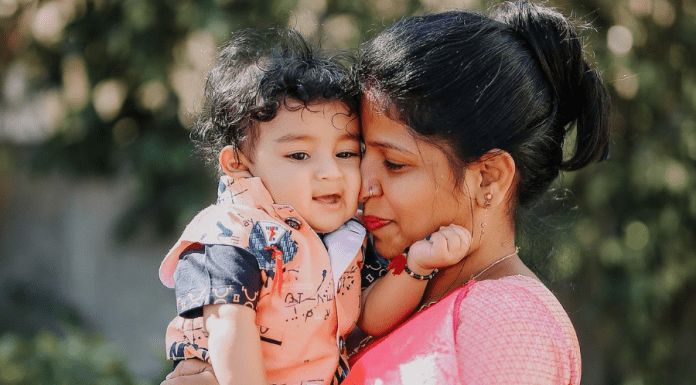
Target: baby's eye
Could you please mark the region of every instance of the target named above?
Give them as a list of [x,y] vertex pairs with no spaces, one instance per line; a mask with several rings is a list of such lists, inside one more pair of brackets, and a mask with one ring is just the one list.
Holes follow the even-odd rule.
[[397,171],[403,168],[406,165],[401,164],[397,164],[385,159],[384,162],[384,166],[388,169],[392,171]]
[[299,152],[298,153],[294,153],[287,156],[289,158],[295,160],[302,161],[300,160],[305,160],[309,158],[309,156],[307,153]]
[[336,155],[339,158],[343,158],[360,157],[360,153],[356,152],[348,151],[343,151],[345,152],[341,152]]

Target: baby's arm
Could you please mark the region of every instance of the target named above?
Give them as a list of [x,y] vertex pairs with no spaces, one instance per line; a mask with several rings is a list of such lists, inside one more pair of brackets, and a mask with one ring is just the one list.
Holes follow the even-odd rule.
[[[358,325],[362,330],[371,335],[376,336],[384,335],[398,325],[414,311],[420,302],[428,281],[416,279],[405,272],[394,274],[394,270],[390,270],[386,275],[377,280],[363,292],[362,312]],[[442,226],[426,240],[418,241],[411,246],[407,254],[406,264],[413,273],[423,276],[431,274],[434,269],[449,266],[457,263],[468,253],[471,242],[471,233],[466,229],[458,225]]]
[[210,353],[211,363],[219,384],[249,384],[256,385],[267,384],[262,361],[261,343],[257,327],[255,323],[256,312],[247,306],[234,304],[218,304],[203,306],[203,315],[206,328],[209,334],[208,339],[208,349]]

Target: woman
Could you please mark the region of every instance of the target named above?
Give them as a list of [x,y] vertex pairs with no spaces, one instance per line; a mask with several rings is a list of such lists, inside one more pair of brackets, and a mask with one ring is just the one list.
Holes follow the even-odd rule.
[[[362,124],[366,150],[361,165],[366,228],[373,234],[376,251],[389,260],[400,255],[406,247],[451,222],[466,227],[472,235],[469,251],[461,262],[441,270],[428,283],[419,308],[402,326],[359,353],[344,384],[458,384],[462,383],[523,384],[580,384],[580,353],[574,329],[560,303],[519,259],[514,237],[516,218],[547,190],[560,171],[573,171],[607,156],[609,101],[599,74],[584,60],[581,40],[571,22],[552,9],[524,1],[500,5],[489,17],[472,12],[451,12],[407,18],[391,26],[363,46],[359,71],[363,83]],[[179,378],[190,384],[214,378],[206,372]],[[576,134],[574,148],[564,155],[563,148],[573,126]],[[191,365],[180,369],[177,375],[198,372],[203,367]]]

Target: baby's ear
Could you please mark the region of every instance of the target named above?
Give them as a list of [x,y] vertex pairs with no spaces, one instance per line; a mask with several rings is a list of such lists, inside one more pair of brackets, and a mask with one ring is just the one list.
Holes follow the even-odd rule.
[[219,163],[222,170],[225,174],[233,178],[251,177],[249,170],[249,165],[250,163],[247,157],[240,151],[232,145],[228,145],[221,150],[219,156]]

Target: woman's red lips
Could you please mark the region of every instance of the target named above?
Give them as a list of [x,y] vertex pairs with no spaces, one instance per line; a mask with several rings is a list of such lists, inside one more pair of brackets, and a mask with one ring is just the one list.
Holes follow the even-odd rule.
[[373,216],[368,215],[363,217],[364,224],[368,231],[372,232],[380,228],[385,226],[391,222],[388,220]]

